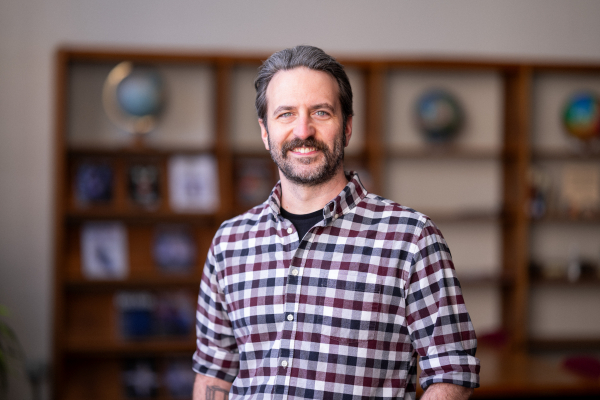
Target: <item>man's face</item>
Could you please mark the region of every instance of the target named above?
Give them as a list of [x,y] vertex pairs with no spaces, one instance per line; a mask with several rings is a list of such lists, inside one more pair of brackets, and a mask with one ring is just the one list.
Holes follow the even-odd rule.
[[349,116],[344,132],[343,119],[338,94],[338,86],[336,80],[327,73],[301,67],[286,71],[280,71],[273,76],[266,90],[267,106],[267,121],[259,120],[263,142],[284,177],[293,183],[309,186],[319,185],[330,180],[342,166],[344,151],[352,132],[352,118]]

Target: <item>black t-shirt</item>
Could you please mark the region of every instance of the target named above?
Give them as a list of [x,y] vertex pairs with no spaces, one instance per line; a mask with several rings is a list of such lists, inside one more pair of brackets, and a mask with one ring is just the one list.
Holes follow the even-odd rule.
[[323,220],[323,210],[318,210],[314,212],[307,214],[299,215],[290,213],[281,207],[281,215],[285,218],[289,220],[295,227],[298,232],[299,239],[302,240],[302,239],[306,233],[311,228],[317,223]]

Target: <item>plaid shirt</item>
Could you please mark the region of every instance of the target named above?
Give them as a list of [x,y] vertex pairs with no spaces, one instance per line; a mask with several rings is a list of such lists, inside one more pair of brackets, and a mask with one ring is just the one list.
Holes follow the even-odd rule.
[[365,191],[356,174],[352,174],[345,189],[323,208],[324,219],[309,230],[304,238],[299,238],[293,225],[280,215],[281,188],[278,184],[266,202],[222,224],[213,241],[204,268],[197,308],[197,349],[193,357],[195,372],[233,382],[230,399],[370,399],[415,398],[417,361],[420,355],[421,385],[424,389],[432,383],[445,382],[473,388],[479,385],[479,360],[475,357],[476,337],[465,306],[448,247],[440,232],[427,216]]

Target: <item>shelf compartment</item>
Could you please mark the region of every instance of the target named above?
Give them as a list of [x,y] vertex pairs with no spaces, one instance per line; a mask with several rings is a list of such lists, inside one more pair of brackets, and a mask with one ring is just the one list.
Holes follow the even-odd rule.
[[[145,283],[151,286],[160,286],[160,282],[171,283],[184,283],[194,281],[199,282],[206,255],[210,246],[215,229],[212,225],[205,226],[193,223],[188,220],[180,220],[178,224],[172,224],[172,219],[159,221],[155,220],[148,220],[138,223],[140,221],[124,218],[126,230],[126,256],[125,263],[128,270],[124,274],[127,280],[101,280],[89,279],[84,270],[83,252],[81,240],[83,223],[91,220],[86,218],[75,224],[68,225],[66,232],[65,254],[64,266],[66,285],[97,287],[105,285],[120,286],[140,286]],[[168,227],[172,225],[185,227],[195,248],[195,254],[192,259],[190,267],[172,269],[160,266],[155,258],[154,249],[156,245],[157,235],[163,227]]]

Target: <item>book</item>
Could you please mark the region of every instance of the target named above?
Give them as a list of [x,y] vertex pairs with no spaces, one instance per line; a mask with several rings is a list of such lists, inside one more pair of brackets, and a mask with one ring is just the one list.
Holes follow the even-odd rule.
[[103,204],[111,201],[113,194],[113,170],[110,164],[100,161],[84,161],[77,166],[75,177],[75,194],[78,204],[84,206],[95,204]]
[[125,396],[132,399],[145,398],[143,399],[154,398],[158,395],[159,380],[159,376],[156,365],[156,360],[152,358],[137,358],[133,359],[128,359],[124,360],[122,370],[122,379]]
[[275,177],[273,163],[269,158],[242,158],[236,161],[236,186],[237,200],[240,205],[244,207],[251,207],[260,204],[266,200],[271,192],[275,183]]
[[82,225],[81,234],[82,274],[89,279],[123,279],[127,276],[128,272],[127,232],[125,227],[122,223],[116,222],[89,222]]
[[155,292],[143,290],[137,291],[121,291],[114,294],[114,303],[118,318],[118,327],[121,337],[127,340],[140,340],[163,337],[175,338],[192,335],[195,319],[196,298],[190,291],[180,290]]
[[195,297],[189,292],[182,289],[177,291],[163,292],[158,295],[155,314],[155,318],[157,330],[156,335],[173,337],[178,336],[188,336],[192,334],[195,322],[195,309],[196,304]]
[[219,193],[218,186],[217,165],[215,157],[209,154],[189,156],[178,155],[170,158],[168,164],[170,206],[176,212],[188,212],[211,213],[217,210],[219,203]]
[[140,164],[131,165],[128,170],[128,191],[130,200],[135,204],[145,208],[152,209],[158,206],[160,198],[160,171],[157,165],[153,164]]
[[194,382],[196,373],[192,369],[192,363],[190,357],[178,357],[167,361],[163,379],[164,384],[170,397],[174,399],[191,399],[192,397]]
[[159,225],[156,229],[154,237],[153,248],[153,253],[154,261],[161,271],[168,273],[189,273],[196,262],[196,243],[189,227],[182,225]]
[[149,338],[156,335],[157,330],[156,315],[157,302],[156,295],[148,291],[123,291],[115,294],[114,303],[117,310],[118,320],[118,324],[121,335],[124,339],[140,339]]

